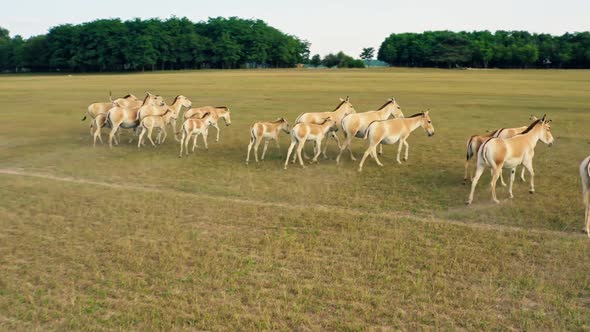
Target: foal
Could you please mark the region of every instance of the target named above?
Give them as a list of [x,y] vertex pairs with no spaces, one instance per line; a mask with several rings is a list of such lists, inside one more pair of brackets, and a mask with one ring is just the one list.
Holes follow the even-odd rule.
[[298,123],[291,129],[291,143],[289,147],[284,167],[286,170],[290,156],[296,144],[298,146],[294,160],[298,158],[301,166],[305,169],[301,153],[306,141],[314,141],[314,150],[315,154],[312,161],[318,163],[317,159],[321,152],[321,142],[328,134],[333,132],[336,128],[336,121],[327,116],[321,124]]
[[583,193],[583,198],[585,206],[585,230],[590,238],[590,156],[581,162],[580,169],[580,173],[582,185]]
[[422,127],[426,132],[429,137],[434,136],[434,128],[428,111],[415,114],[408,118],[402,118],[380,121],[375,121],[369,125],[366,131],[365,138],[369,140],[369,146],[365,152],[360,162],[358,171],[361,172],[364,163],[367,157],[371,155],[379,166],[383,166],[377,156],[376,146],[380,144],[394,144],[399,141],[397,157],[397,162],[401,164],[400,157],[402,145],[406,147],[404,160],[408,160],[408,155],[409,145],[407,141],[408,136],[418,127]]
[[472,183],[469,197],[466,203],[470,205],[473,200],[474,192],[478,181],[486,167],[491,167],[493,173],[491,185],[492,189],[492,198],[495,203],[500,203],[496,196],[496,183],[500,175],[503,168],[510,169],[509,197],[513,198],[512,188],[515,176],[516,167],[523,164],[529,172],[531,179],[530,181],[531,185],[529,192],[534,194],[534,175],[533,166],[534,148],[539,140],[550,146],[554,143],[554,139],[551,133],[551,129],[550,120],[546,122],[544,114],[543,118],[534,122],[524,131],[520,134],[508,139],[496,138],[492,138],[483,143],[478,151],[477,166],[476,172]]
[[213,122],[211,115],[212,114],[207,112],[200,118],[192,117],[184,121],[181,129],[182,135],[180,141],[180,152],[179,157],[182,157],[183,147],[186,154],[188,157],[188,145],[191,137],[195,137],[194,138],[192,150],[193,153],[197,145],[197,139],[199,135],[203,135],[204,144],[206,149],[208,150],[207,138],[208,132],[208,128]]
[[279,135],[282,130],[289,135],[290,130],[290,126],[286,119],[280,117],[277,121],[271,122],[257,122],[251,127],[250,134],[251,132],[250,142],[248,146],[248,152],[246,162],[248,164],[252,147],[254,146],[254,153],[256,162],[258,162],[258,148],[262,141],[265,142],[262,154],[261,160],[265,160],[264,159],[270,140],[274,140],[280,154]]
[[[155,146],[155,144],[152,138],[152,133],[154,128],[157,128],[159,131],[157,139],[159,145],[166,139],[167,135],[165,128],[169,121],[170,116],[172,115],[172,111],[169,108],[164,114],[156,115],[156,114],[144,116],[140,122],[139,128],[141,128],[141,131],[138,142],[138,148],[140,148],[143,143],[143,138],[147,131],[147,136],[152,145]],[[162,140],[160,136],[163,132],[164,136]]]

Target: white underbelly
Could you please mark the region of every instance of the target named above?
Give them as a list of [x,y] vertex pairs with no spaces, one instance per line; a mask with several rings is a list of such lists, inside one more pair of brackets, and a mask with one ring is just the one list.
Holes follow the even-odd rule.
[[387,137],[386,137],[379,143],[384,144],[394,144],[399,140],[399,136],[389,136]]

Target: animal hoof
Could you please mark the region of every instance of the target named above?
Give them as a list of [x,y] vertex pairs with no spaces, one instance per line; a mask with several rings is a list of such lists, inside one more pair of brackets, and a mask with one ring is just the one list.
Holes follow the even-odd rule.
[[506,184],[505,183],[501,183],[502,186],[505,187],[506,187]]
[[409,159],[406,157],[404,157],[403,160],[406,161]]
[[465,203],[467,205],[469,205],[473,202],[471,200],[467,200]]
[[529,190],[530,195],[531,194],[534,194],[536,192],[534,191],[536,190],[533,189]]
[[501,203],[500,202],[499,200],[495,199],[492,201],[497,204]]

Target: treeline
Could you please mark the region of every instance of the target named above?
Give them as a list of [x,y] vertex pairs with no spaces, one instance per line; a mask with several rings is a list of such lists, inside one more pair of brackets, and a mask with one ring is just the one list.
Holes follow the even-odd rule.
[[488,31],[464,32],[438,31],[430,31],[422,33],[412,33],[392,34],[384,40],[378,52],[378,59],[394,66],[421,67],[440,67],[513,68],[590,68],[590,32],[572,33],[567,33],[561,36],[554,36],[547,34],[534,34],[524,31],[499,31],[492,33]]
[[336,54],[331,53],[327,55],[322,59],[320,55],[318,54],[315,55],[310,59],[309,64],[315,67],[322,65],[329,68],[337,67],[338,68],[363,68],[366,66],[362,60],[355,59],[341,51]]
[[269,67],[292,67],[298,63],[306,62],[309,56],[309,43],[275,29],[261,20],[240,19],[235,17],[225,18],[211,18],[207,21],[195,23],[186,18],[174,17],[166,20],[154,19],[145,20],[137,19],[123,22],[119,19],[103,19],[77,25],[67,24],[51,28],[47,34],[33,37],[25,40],[19,36],[11,38],[7,30],[0,28],[0,71],[63,71],[86,72],[162,70],[179,69],[224,68]]

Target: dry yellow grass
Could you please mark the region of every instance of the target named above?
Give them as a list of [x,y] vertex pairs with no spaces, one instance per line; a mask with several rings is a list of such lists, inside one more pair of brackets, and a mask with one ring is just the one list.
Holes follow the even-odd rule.
[[[305,71],[285,70],[277,71],[213,71],[126,75],[36,76],[0,76],[0,95],[5,105],[0,114],[0,328],[21,330],[72,329],[199,329],[218,330],[269,329],[358,330],[367,328],[517,330],[590,330],[590,241],[581,233],[583,209],[576,167],[589,150],[587,105],[590,100],[590,73],[585,71],[477,71],[395,70]],[[419,130],[410,137],[410,160],[404,165],[394,164],[394,148],[386,147],[383,169],[368,161],[365,174],[357,175],[356,166],[346,157],[341,167],[328,160],[303,170],[293,167],[283,172],[281,157],[271,145],[266,162],[244,166],[249,124],[286,115],[292,121],[300,112],[331,109],[344,96],[349,94],[357,112],[376,108],[393,94],[408,115],[430,107],[437,135],[429,139]],[[194,105],[226,104],[232,108],[232,126],[222,128],[221,141],[187,159],[177,159],[178,145],[170,140],[160,147],[140,149],[126,142],[110,151],[105,145],[92,150],[87,124],[79,122],[88,103],[106,98],[109,88],[119,94],[149,90],[171,99],[178,92],[190,97]],[[506,201],[506,192],[501,189],[502,205],[491,205],[486,175],[478,189],[474,207],[464,207],[468,189],[461,185],[465,141],[469,135],[488,129],[526,124],[530,114],[550,114],[557,142],[552,149],[539,145],[535,161],[537,194],[530,196],[525,185],[517,183],[514,201]],[[364,141],[355,141],[355,154],[363,152]],[[282,154],[286,152],[288,137],[282,136]],[[334,142],[328,152],[334,157]]]

